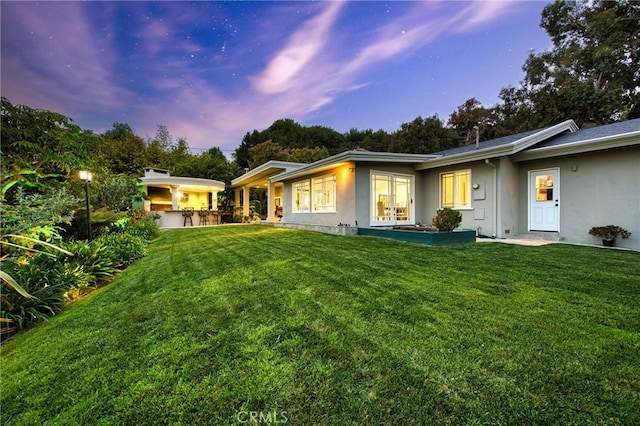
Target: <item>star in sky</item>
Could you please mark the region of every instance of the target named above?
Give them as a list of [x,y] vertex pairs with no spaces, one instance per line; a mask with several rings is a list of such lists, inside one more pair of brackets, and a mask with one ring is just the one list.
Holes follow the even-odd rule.
[[185,137],[191,146],[205,149],[216,145],[229,152],[238,146],[246,132],[267,127],[278,118],[291,118],[306,125],[325,125],[343,133],[352,128],[394,131],[404,122],[436,114],[443,120],[468,98],[475,97],[488,106],[497,102],[500,88],[517,84],[523,75],[520,69],[531,50],[541,51],[550,47],[550,41],[539,26],[540,14],[546,3],[517,1],[487,2],[336,2],[5,2],[1,3],[2,94],[13,103],[49,109],[68,115],[84,128],[102,132],[118,121],[130,124],[142,137],[153,137],[157,124],[164,124],[175,137]]

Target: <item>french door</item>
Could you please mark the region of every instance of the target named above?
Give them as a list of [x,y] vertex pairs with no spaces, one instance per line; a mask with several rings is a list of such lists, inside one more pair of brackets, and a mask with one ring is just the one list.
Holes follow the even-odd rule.
[[414,177],[409,175],[403,175],[385,172],[371,172],[371,225],[375,226],[405,224],[414,224],[414,207],[413,203],[414,193]]

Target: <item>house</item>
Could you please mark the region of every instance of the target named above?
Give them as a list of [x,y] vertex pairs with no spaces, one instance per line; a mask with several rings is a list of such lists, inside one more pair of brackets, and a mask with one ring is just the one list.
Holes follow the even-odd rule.
[[[553,126],[426,155],[373,152],[359,150],[347,151],[310,164],[269,162],[232,181],[232,188],[246,188],[257,180],[267,189],[269,196],[268,220],[290,224],[311,225],[370,227],[431,223],[431,218],[439,208],[450,207],[461,211],[463,220],[460,227],[477,230],[478,234],[500,238],[531,237],[597,245],[600,241],[587,233],[591,226],[613,224],[621,226],[633,233],[629,239],[616,241],[619,247],[640,248],[640,118],[603,126],[579,129],[571,119]],[[282,208],[282,219],[275,216],[276,204]]]

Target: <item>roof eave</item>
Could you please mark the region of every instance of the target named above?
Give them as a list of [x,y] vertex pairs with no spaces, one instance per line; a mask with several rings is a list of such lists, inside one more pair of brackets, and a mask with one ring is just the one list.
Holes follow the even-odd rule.
[[310,164],[297,170],[280,174],[270,178],[270,182],[277,182],[291,179],[328,169],[349,162],[377,162],[404,163],[413,164],[422,162],[432,158],[437,158],[437,155],[427,154],[416,154],[394,153],[367,151],[347,151],[325,158]]
[[557,156],[583,153],[628,146],[640,145],[640,131],[636,131],[617,135],[613,135],[600,138],[597,138],[560,145],[538,148],[519,153],[512,158],[515,162],[547,158]]

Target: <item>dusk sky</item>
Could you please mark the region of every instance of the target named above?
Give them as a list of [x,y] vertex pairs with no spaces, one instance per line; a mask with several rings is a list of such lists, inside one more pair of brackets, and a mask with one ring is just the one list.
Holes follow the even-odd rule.
[[154,137],[158,123],[166,125],[174,138],[184,137],[192,148],[221,147],[228,156],[239,145],[245,132],[267,128],[277,118],[291,118],[305,125],[323,125],[345,133],[351,128],[394,131],[404,122],[437,114],[444,120],[468,98],[475,97],[488,107],[496,103],[501,87],[518,84],[524,75],[521,68],[530,51],[546,51],[552,44],[538,23],[545,2],[504,1],[500,2],[307,2],[1,2],[1,94],[13,103],[56,111],[71,117],[80,127],[102,133],[115,122],[128,123],[142,137]]

